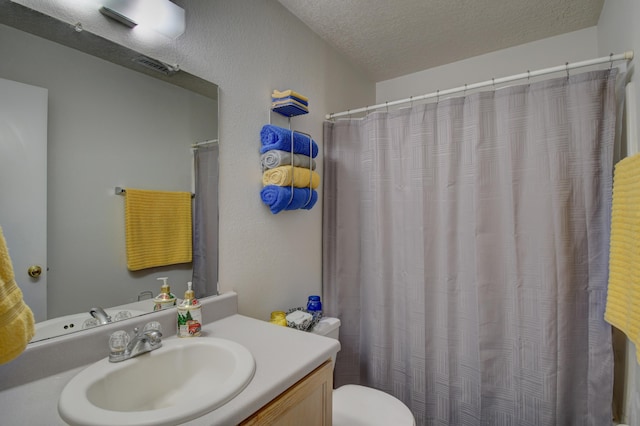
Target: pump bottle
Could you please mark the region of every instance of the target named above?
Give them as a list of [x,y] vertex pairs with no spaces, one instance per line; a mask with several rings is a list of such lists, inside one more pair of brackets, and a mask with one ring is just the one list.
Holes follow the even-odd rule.
[[161,277],[156,279],[163,282],[161,289],[160,294],[153,299],[154,303],[154,311],[157,311],[175,306],[177,300],[174,294],[171,293],[169,284],[167,282],[168,277]]
[[184,299],[177,305],[177,333],[178,337],[195,337],[201,335],[202,319],[201,306],[199,302],[195,297],[195,293],[192,289],[192,282],[188,282],[188,288],[184,295]]

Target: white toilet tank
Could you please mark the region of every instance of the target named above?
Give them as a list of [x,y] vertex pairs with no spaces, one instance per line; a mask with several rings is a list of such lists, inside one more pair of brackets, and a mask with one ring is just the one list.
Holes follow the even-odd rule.
[[[313,328],[310,332],[317,334],[321,336],[329,337],[333,339],[340,340],[338,337],[340,336],[340,320],[337,318],[327,317],[323,317]],[[336,358],[338,355],[338,351],[331,354],[331,360],[335,366]]]
[[[333,426],[415,426],[415,420],[410,410],[399,400],[388,394],[378,390],[358,385],[344,385],[333,391]],[[339,330],[341,323],[338,318],[324,317],[315,326],[312,330],[313,333],[327,337],[339,339]],[[337,355],[337,351],[330,356],[334,364]]]
[[339,328],[341,324],[340,320],[338,318],[328,317],[323,317],[314,327],[312,331],[314,333],[339,340]]
[[[311,331],[312,333],[339,340],[339,330],[341,323],[339,319],[331,317],[323,317],[314,327]],[[337,352],[336,350],[331,356],[332,361],[335,363]]]

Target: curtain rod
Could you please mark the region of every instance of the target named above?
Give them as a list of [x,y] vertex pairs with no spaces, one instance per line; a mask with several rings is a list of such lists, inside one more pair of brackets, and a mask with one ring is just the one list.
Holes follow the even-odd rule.
[[612,65],[614,61],[629,60],[633,59],[634,51],[627,51],[620,54],[611,54],[608,56],[577,62],[557,66],[513,75],[499,78],[492,78],[491,80],[475,83],[444,90],[440,90],[427,94],[394,101],[388,101],[384,103],[336,113],[331,113],[324,116],[328,120],[335,118],[365,112],[377,109],[406,103],[445,96],[451,94],[480,88],[527,78],[529,78],[564,71],[568,72],[573,69],[610,62]]

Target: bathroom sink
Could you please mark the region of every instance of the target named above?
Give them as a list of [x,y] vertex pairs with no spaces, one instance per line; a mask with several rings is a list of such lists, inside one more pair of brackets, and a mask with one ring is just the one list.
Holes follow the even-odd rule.
[[184,339],[175,338],[162,341],[161,348],[122,362],[111,363],[105,358],[81,371],[68,383],[61,393],[58,405],[59,416],[71,425],[105,426],[120,425],[169,425],[185,422],[207,413],[225,404],[241,392],[252,379],[255,369],[255,360],[247,348],[233,341],[217,338],[200,337]]

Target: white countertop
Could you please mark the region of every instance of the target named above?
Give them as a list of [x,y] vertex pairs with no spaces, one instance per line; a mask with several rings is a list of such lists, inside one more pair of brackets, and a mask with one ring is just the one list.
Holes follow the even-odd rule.
[[256,320],[239,315],[235,315],[223,319],[204,328],[207,334],[236,341],[249,349],[256,360],[256,369],[254,377],[247,387],[237,397],[218,409],[186,424],[191,425],[235,425],[249,416],[330,358],[333,352],[339,350],[339,341]]
[[[203,416],[185,423],[187,425],[235,425],[249,416],[326,361],[339,347],[339,342],[336,340],[275,325],[237,314],[234,314],[204,325],[201,339],[211,336],[232,340],[243,345],[253,354],[256,364],[256,370],[253,379],[239,395],[221,407]],[[10,387],[0,391],[0,424],[37,426],[64,425],[64,421],[58,416],[57,405],[59,394],[71,378],[89,364],[83,365]],[[104,352],[106,357],[108,349],[105,345]],[[178,339],[174,335],[167,339]]]

